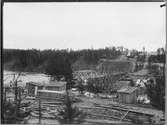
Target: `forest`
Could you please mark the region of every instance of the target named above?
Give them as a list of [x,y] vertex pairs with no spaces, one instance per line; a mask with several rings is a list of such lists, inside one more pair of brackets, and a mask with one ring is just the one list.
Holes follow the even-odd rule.
[[71,67],[77,61],[82,59],[82,63],[83,62],[89,65],[95,65],[97,64],[99,59],[102,58],[114,59],[121,55],[121,52],[115,49],[117,48],[113,47],[109,48],[105,47],[107,48],[97,49],[93,49],[75,50],[71,50],[67,49],[61,50],[55,50],[51,49],[45,50],[29,49],[25,50],[19,49],[4,49],[3,52],[3,67],[5,70],[18,71],[35,72],[39,72],[44,73],[48,70],[48,66],[54,67],[53,66],[55,65],[60,68],[64,68],[66,64],[67,65],[71,65]]
[[165,63],[165,54],[161,54],[161,55],[156,56],[158,55],[152,55],[150,56],[148,61],[154,63]]

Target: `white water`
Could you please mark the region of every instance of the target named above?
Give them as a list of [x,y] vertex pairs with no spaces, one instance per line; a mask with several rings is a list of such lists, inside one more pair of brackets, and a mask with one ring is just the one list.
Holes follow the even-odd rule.
[[[17,83],[19,84],[17,85],[21,86],[25,86],[27,82],[32,82],[30,81],[35,82],[40,82],[40,83],[42,82],[49,83],[49,77],[47,75],[40,73],[34,73],[26,72],[22,72],[22,75],[18,78],[20,79],[17,79],[21,81]],[[16,74],[16,78],[18,74],[17,72],[8,71],[4,70],[3,73],[3,82],[5,86],[7,86],[11,83],[9,82],[12,81],[14,76],[13,74]]]

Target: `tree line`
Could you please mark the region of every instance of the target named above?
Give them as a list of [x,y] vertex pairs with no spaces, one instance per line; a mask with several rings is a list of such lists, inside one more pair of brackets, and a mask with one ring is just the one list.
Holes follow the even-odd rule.
[[158,48],[156,53],[158,53],[156,55],[152,55],[150,56],[148,61],[150,62],[148,63],[165,63],[166,59],[165,61],[165,52],[164,48]]
[[77,50],[77,51],[65,49],[66,50],[50,50],[52,49],[45,50],[29,49],[25,50],[17,49],[4,49],[3,52],[3,59],[4,69],[11,70],[15,71],[15,70],[31,72],[41,72],[45,73],[48,69],[47,65],[48,66],[49,65],[53,67],[55,65],[59,66],[59,68],[62,68],[68,64],[68,65],[72,65],[75,62],[81,58],[83,58],[86,63],[91,64],[97,64],[98,60],[101,58],[108,58],[113,59],[120,55],[122,53],[119,51],[117,51],[115,47],[111,47],[113,48],[94,49]]

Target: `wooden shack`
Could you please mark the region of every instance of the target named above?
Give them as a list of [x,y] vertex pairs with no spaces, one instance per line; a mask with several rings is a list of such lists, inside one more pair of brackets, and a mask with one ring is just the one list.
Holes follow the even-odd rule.
[[133,87],[129,86],[125,88],[123,88],[117,91],[118,95],[118,99],[120,103],[136,103],[137,101],[137,87]]
[[43,89],[44,83],[31,82],[27,82],[29,83],[26,83],[26,88],[28,96],[36,96],[37,94],[37,90]]
[[[46,90],[38,90],[37,93],[37,98],[39,98],[44,101],[64,101],[65,97],[66,99],[67,94],[65,90],[61,91]],[[75,100],[74,93],[73,95],[70,91],[69,93],[69,97],[74,101]]]
[[57,81],[53,82],[47,83],[42,83],[30,82],[26,83],[26,87],[28,95],[31,96],[36,96],[37,95],[37,91],[40,90],[48,90],[57,91],[61,91],[66,90],[66,82],[62,81]]
[[43,89],[57,91],[62,91],[66,90],[66,82],[64,81],[57,81],[55,82],[50,82],[49,84],[45,84],[43,88]]
[[51,101],[52,100],[63,100],[65,98],[66,94],[66,92],[64,91],[59,91],[45,90],[38,90],[37,93],[37,97],[43,100]]

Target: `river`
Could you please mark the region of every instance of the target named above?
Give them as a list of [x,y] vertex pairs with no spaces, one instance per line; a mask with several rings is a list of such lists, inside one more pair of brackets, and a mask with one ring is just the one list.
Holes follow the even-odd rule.
[[[27,82],[40,82],[40,83],[42,82],[49,83],[49,77],[47,75],[40,73],[23,72],[21,74],[23,74],[18,78],[18,81],[21,81],[19,82],[18,83],[19,86],[23,86],[23,87],[25,86]],[[3,82],[5,86],[9,86],[10,85],[10,81],[13,81],[14,75],[15,74],[17,74],[16,77],[18,74],[18,72],[16,72],[4,70],[3,73]]]

